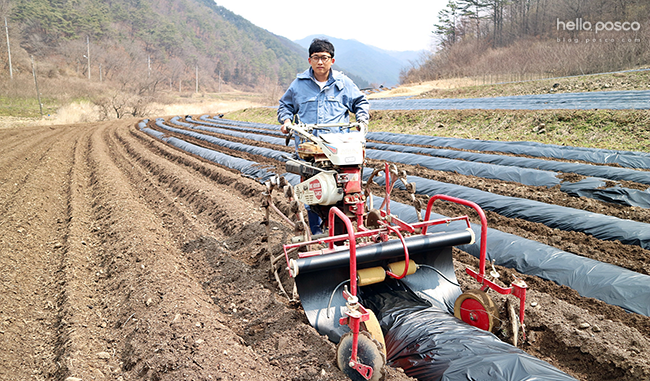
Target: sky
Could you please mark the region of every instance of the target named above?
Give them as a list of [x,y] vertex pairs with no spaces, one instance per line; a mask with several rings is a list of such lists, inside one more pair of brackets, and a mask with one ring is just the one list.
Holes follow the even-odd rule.
[[429,50],[432,46],[433,26],[437,21],[438,12],[447,4],[448,0],[389,0],[333,0],[323,1],[301,0],[216,0],[217,4],[245,18],[257,26],[294,41],[312,35],[325,35],[337,38],[354,40],[386,50],[402,51],[415,50]]

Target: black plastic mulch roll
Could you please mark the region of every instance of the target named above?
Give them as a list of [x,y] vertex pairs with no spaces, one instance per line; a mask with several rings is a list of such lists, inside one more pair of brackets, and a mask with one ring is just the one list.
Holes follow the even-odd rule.
[[607,183],[605,179],[597,178],[587,178],[575,183],[570,183],[566,182],[561,184],[561,190],[572,196],[578,197],[582,196],[607,202],[630,206],[636,206],[648,209],[650,206],[650,188],[644,191],[622,187],[618,184],[612,187],[606,188]]
[[538,157],[546,157],[559,159],[576,160],[602,164],[618,164],[624,167],[650,169],[650,154],[643,152],[622,151],[565,146],[527,142],[507,142],[451,138],[422,135],[412,135],[383,132],[370,132],[366,137],[370,140],[402,144],[427,145],[439,147],[450,147],[467,150],[500,152]]
[[530,380],[566,381],[575,379],[547,363],[513,346],[501,341],[491,333],[466,324],[453,316],[453,311],[447,311],[420,298],[398,281],[389,281],[360,288],[360,298],[363,304],[371,309],[376,314],[383,332],[387,351],[387,362],[390,366],[402,368],[408,376],[416,378],[421,381],[458,380],[509,380],[513,381]]
[[[650,316],[650,276],[631,271],[617,266],[576,255],[544,244],[487,227],[487,260],[493,260],[495,264],[513,269],[523,274],[533,275],[575,289],[581,296],[595,298],[611,305],[618,306],[630,312]],[[414,207],[391,201],[391,212],[408,223],[418,222]],[[464,245],[457,247],[479,259],[480,256],[480,245],[478,242],[472,245]],[[463,221],[451,222],[449,229],[461,229],[466,225]],[[476,237],[480,237],[481,225],[471,224]],[[433,213],[431,219],[447,218],[445,216]],[[381,205],[382,199],[377,196],[374,200],[374,205]],[[431,227],[428,231],[435,232],[441,228]],[[368,176],[367,170],[363,175]],[[432,210],[435,211],[435,203]]]
[[576,231],[591,235],[599,239],[612,241],[617,240],[625,244],[639,246],[650,251],[650,224],[595,213],[577,209],[539,202],[532,200],[499,195],[459,185],[449,184],[414,176],[408,176],[407,181],[416,183],[416,193],[429,195],[443,194],[473,201],[486,210],[492,211],[509,218],[517,218],[532,222],[541,223],[549,227],[567,231]]
[[[224,166],[240,171],[245,176],[264,182],[276,174],[260,167],[258,163],[243,159],[234,157],[212,150],[207,149],[190,143],[174,137],[167,137],[164,133],[145,127],[140,129],[146,133],[182,150],[192,153],[203,158]],[[159,119],[155,123],[162,123],[163,119]]]
[[[409,181],[415,181],[418,193],[430,195],[440,193],[471,200],[477,203],[484,209],[493,211],[507,217],[524,219],[533,222],[542,223],[550,227],[568,231],[580,231],[603,240],[618,240],[623,243],[640,246],[646,249],[650,249],[650,225],[643,223],[555,205],[525,199],[503,196],[466,187],[410,176]],[[256,136],[261,140],[277,145],[283,139],[260,135]],[[270,155],[264,150],[259,150],[255,147],[245,145],[240,149],[251,152],[258,151],[262,155]],[[250,138],[251,134],[226,130],[222,132],[236,136]],[[195,127],[216,130],[211,127],[200,127]],[[277,151],[269,150],[274,156]],[[281,153],[279,160],[284,161]]]
[[191,124],[182,122],[172,117],[172,122],[184,127],[202,131],[211,132],[234,137],[247,139],[255,141],[259,141],[277,145],[285,145],[285,138],[275,137],[262,134],[247,132],[240,132],[243,131],[251,131],[251,129],[238,128],[236,129],[207,126]]
[[[192,131],[184,130],[168,126],[163,122],[157,122],[156,125],[168,131],[192,137],[215,145],[239,151],[249,153],[266,157],[281,161],[286,161],[285,157],[287,154],[283,152],[261,147],[251,146],[252,145],[238,143],[223,139],[218,138],[208,135],[202,134]],[[194,128],[194,125],[187,125],[184,127]],[[175,123],[182,125],[181,122],[175,121]]]
[[[221,118],[210,117],[209,115],[202,115],[198,119],[208,122],[227,125],[251,128],[251,127],[255,128],[271,130],[275,130],[279,132],[280,128],[280,124],[270,124],[254,122],[246,122],[240,121]],[[186,116],[186,120],[196,122],[191,116]]]
[[509,166],[538,169],[549,171],[580,174],[585,176],[598,177],[614,180],[622,180],[636,182],[650,185],[650,172],[641,171],[632,169],[598,165],[555,161],[512,156],[479,153],[446,149],[405,146],[389,144],[368,142],[366,145],[368,148],[418,154],[425,154],[439,157],[494,164],[504,166]]
[[579,109],[650,109],[650,90],[630,90],[628,91],[607,91],[576,93],[562,93],[473,98],[418,99],[410,99],[403,97],[376,99],[370,99],[371,110],[420,110],[443,109],[497,109],[518,110]]
[[557,173],[541,170],[472,162],[406,153],[368,149],[366,152],[367,157],[371,159],[383,160],[411,165],[420,165],[430,169],[448,172],[455,172],[464,175],[474,176],[484,178],[515,182],[526,185],[552,187],[560,184],[560,180],[557,176]]

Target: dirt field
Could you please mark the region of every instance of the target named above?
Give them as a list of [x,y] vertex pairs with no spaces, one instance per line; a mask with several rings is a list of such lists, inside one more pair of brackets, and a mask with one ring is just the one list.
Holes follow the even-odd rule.
[[[263,186],[238,174],[165,145],[138,131],[134,120],[88,124],[0,129],[0,379],[6,380],[345,380],[334,364],[335,346],[310,327],[299,306],[288,302],[269,278],[266,245],[261,238],[263,212],[258,198]],[[526,320],[529,338],[519,347],[581,380],[650,380],[650,319],[592,299],[580,297],[575,291],[535,277],[522,276],[529,286]],[[491,227],[650,275],[649,251],[613,242],[604,242],[580,233],[561,232],[539,225],[487,213]],[[591,200],[571,199],[553,189],[527,187],[404,166],[409,173],[471,186],[497,193],[532,198],[650,223],[648,210],[610,205]],[[456,251],[457,274],[463,286],[470,282],[461,273],[465,266],[477,266],[474,258]],[[273,245],[277,246],[287,235],[279,224],[274,227]],[[399,369],[389,369],[388,380],[409,380]],[[448,215],[465,214],[460,208],[444,207],[435,212]],[[504,281],[510,282],[513,272],[502,268]],[[278,165],[269,160],[256,157],[257,162]]]

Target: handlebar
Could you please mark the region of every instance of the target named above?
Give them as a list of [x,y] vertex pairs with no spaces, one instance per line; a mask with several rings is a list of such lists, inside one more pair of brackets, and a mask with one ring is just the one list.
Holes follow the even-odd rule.
[[366,136],[367,132],[367,125],[364,123],[357,122],[353,123],[326,124],[313,124],[297,123],[288,125],[287,127],[289,131],[293,130],[299,133],[309,133],[314,130],[328,130],[331,128],[343,127],[346,128],[356,128]]

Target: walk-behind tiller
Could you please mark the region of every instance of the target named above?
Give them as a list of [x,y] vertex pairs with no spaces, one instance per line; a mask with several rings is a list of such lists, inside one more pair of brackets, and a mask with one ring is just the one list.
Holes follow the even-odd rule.
[[[424,217],[420,215],[420,207],[414,195],[414,184],[407,183],[405,174],[399,176],[394,166],[386,163],[383,169],[373,171],[362,193],[362,166],[365,160],[365,131],[311,135],[312,130],[324,126],[294,125],[292,129],[308,142],[299,145],[298,152],[302,161],[291,159],[287,162],[287,171],[301,175],[301,182],[293,187],[281,176],[267,182],[263,199],[266,210],[267,235],[270,234],[270,209],[275,210],[297,233],[291,243],[283,245],[283,254],[271,259],[271,268],[282,290],[278,269],[283,257],[290,277],[295,280],[294,297],[296,290],[310,323],[321,333],[337,344],[337,362],[340,369],[353,380],[381,380],[385,374],[386,355],[383,335],[375,314],[360,303],[358,288],[385,281],[388,277],[399,281],[422,298],[451,312],[466,323],[485,330],[493,330],[499,312],[486,292],[491,289],[501,294],[511,294],[520,299],[518,321],[523,331],[526,284],[518,279],[509,287],[503,287],[488,278],[485,271],[486,259],[487,220],[481,208],[473,202],[444,195],[435,195],[428,200]],[[467,268],[466,272],[478,281],[479,288],[462,294],[454,272],[451,251],[452,246],[474,244],[475,238],[468,215],[452,218],[430,219],[435,200],[443,200],[473,208],[479,215],[481,224],[479,272]],[[415,203],[419,222],[409,224],[391,213],[390,197],[397,181],[401,181]],[[306,204],[323,216],[327,234],[312,237],[304,219],[301,204]],[[384,178],[386,194],[379,209],[374,208],[370,185],[375,177]],[[280,187],[289,201],[290,217],[281,212],[273,201],[272,192]],[[466,227],[445,232],[440,229],[455,221],[465,221]],[[493,270],[489,275],[495,278],[499,275]]]

